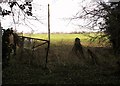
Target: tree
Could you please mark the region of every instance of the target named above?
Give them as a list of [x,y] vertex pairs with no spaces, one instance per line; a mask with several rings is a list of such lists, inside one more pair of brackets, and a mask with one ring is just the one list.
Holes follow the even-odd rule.
[[32,33],[34,31],[33,27],[37,27],[33,24],[32,23],[32,22],[36,21],[40,23],[40,24],[44,24],[43,23],[41,20],[41,15],[35,15],[37,14],[33,13],[33,9],[34,10],[36,10],[34,6],[34,9],[33,8],[33,4],[35,7],[36,4],[32,2],[34,0],[24,0],[26,1],[18,0],[4,0],[4,2],[0,2],[0,15],[3,16],[1,17],[5,19],[7,17],[5,16],[10,16],[12,18],[12,22],[9,23],[13,23],[16,29],[16,26],[23,25],[21,26],[26,26],[31,29]]
[[105,32],[108,36],[109,35],[110,42],[112,43],[112,46],[114,50],[115,55],[120,54],[120,26],[119,28],[120,22],[120,2],[111,2],[109,6],[109,10],[110,9],[106,16],[108,17],[106,18],[105,19],[105,26],[102,28],[105,28]]
[[112,43],[113,51],[114,49],[114,54],[116,55],[120,54],[120,26],[119,28],[120,22],[120,2],[113,2],[107,3],[103,1],[99,1],[101,0],[98,1],[94,3],[92,3],[91,7],[89,4],[89,7],[82,7],[83,9],[83,13],[81,14],[77,14],[75,18],[74,16],[74,19],[79,19],[83,18],[85,19],[89,19],[89,23],[86,25],[90,25],[91,27],[92,28],[96,26],[99,26],[99,29],[100,31],[105,33],[105,35],[100,37],[104,37],[107,36],[111,43]]

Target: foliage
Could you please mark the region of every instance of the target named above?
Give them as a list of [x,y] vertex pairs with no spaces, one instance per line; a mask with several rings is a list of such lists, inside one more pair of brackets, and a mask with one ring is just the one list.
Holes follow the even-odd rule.
[[[33,9],[35,8],[33,7],[37,5],[31,1],[34,1],[32,0],[26,0],[28,1],[24,0],[26,1],[18,0],[12,0],[11,2],[11,0],[8,2],[9,1],[5,2],[1,2],[0,5],[0,16],[2,16],[2,20],[7,19],[7,16],[11,17],[10,18],[9,22],[11,22],[11,25],[8,27],[13,26],[11,27],[15,26],[14,29],[16,30],[20,28],[21,28],[21,26],[29,27],[25,29],[31,29],[31,33],[35,32],[34,31],[34,29],[32,29],[36,26],[31,22],[35,21],[36,22],[40,22],[38,23],[43,24],[43,22],[41,20],[41,15],[36,15],[36,13],[34,13]],[[3,28],[5,29],[4,25]],[[36,11],[36,8],[35,9]]]
[[[120,2],[113,2],[107,3],[103,1],[100,0],[94,3],[92,3],[92,5],[87,6],[89,7],[83,7],[83,13],[76,16],[74,19],[79,19],[77,18],[82,19],[80,18],[88,19],[90,20],[88,24],[89,25],[93,28],[93,27],[98,26],[99,26],[100,31],[104,32],[106,34],[101,36],[102,37],[99,37],[100,40],[105,37],[106,36],[107,36],[109,40],[112,44],[112,46],[114,50],[115,55],[120,54],[120,29],[119,24],[120,26]],[[97,37],[93,39],[99,38]]]
[[[19,9],[21,9],[22,11],[25,12],[28,16],[32,16],[32,5],[31,2],[25,2],[25,4],[20,4],[18,2],[15,2],[13,1],[13,2],[8,2],[9,6],[11,8],[11,10],[4,9],[2,10],[2,15],[3,17],[7,15],[10,15],[10,13],[12,13],[12,8],[17,5],[19,7]],[[27,11],[26,9],[28,9]],[[27,8],[28,7],[28,8]]]
[[109,5],[109,9],[110,9],[107,14],[105,20],[105,25],[102,27],[105,28],[105,32],[108,36],[109,34],[109,38],[112,44],[114,51],[115,55],[120,54],[119,50],[120,52],[120,26],[119,28],[120,22],[120,2],[116,3],[112,3]]

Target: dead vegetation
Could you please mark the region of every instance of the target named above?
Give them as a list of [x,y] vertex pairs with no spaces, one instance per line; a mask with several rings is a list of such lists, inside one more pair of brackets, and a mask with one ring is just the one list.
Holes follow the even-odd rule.
[[41,47],[40,47],[33,52],[30,50],[24,49],[23,53],[21,55],[21,51],[18,47],[18,51],[16,56],[11,58],[9,66],[5,69],[3,71],[3,84],[30,84],[30,83],[34,84],[38,83],[36,84],[120,84],[120,78],[119,73],[120,75],[119,69],[119,65],[115,63],[119,60],[118,59],[117,57],[116,59],[112,53],[112,51],[110,48],[100,47],[87,47],[83,46],[83,51],[85,56],[85,60],[84,58],[78,58],[78,56],[74,55],[73,51],[72,50],[73,44],[69,45],[67,45],[64,43],[57,45],[51,44],[49,53],[48,58],[47,70],[45,67],[45,57],[46,45]]

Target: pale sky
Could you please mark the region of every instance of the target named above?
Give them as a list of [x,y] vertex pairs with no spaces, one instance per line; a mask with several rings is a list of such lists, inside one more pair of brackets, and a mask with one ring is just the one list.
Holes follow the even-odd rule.
[[[85,0],[87,1],[83,3],[80,2],[83,0],[33,0],[32,4],[33,6],[32,13],[33,11],[33,16],[36,16],[38,20],[39,18],[40,20],[41,21],[31,20],[36,18],[32,17],[28,17],[29,19],[25,18],[27,19],[25,21],[28,26],[27,26],[23,23],[24,17],[23,18],[23,14],[21,11],[20,14],[21,15],[18,20],[18,15],[19,9],[16,9],[16,14],[15,12],[16,16],[14,16],[16,24],[13,24],[13,18],[14,17],[10,16],[1,17],[1,21],[2,27],[7,28],[11,27],[16,28],[18,32],[22,32],[20,31],[27,32],[31,32],[32,30],[32,29],[37,33],[44,32],[48,32],[48,28],[47,26],[48,20],[47,15],[48,17],[48,11],[47,6],[49,2],[50,6],[50,26],[51,32],[65,32],[82,31],[89,31],[85,29],[81,29],[76,25],[79,24],[84,25],[85,21],[84,23],[83,20],[79,21],[80,22],[76,21],[73,21],[69,23],[69,20],[64,19],[66,18],[70,18],[74,16],[78,11],[81,11],[80,4],[82,4],[84,6],[90,5],[89,4],[91,0]],[[19,20],[19,23],[22,23],[18,25],[17,23]],[[4,7],[4,8],[9,9],[9,8]],[[2,7],[5,5],[1,5]],[[95,0],[92,0],[93,1]]]

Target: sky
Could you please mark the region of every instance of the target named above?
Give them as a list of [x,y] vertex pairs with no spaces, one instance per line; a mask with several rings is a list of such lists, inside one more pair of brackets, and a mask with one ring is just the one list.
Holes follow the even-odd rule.
[[[81,28],[76,24],[83,25],[85,24],[84,20],[70,21],[70,18],[76,15],[77,12],[82,10],[81,9],[80,5],[81,3],[84,7],[85,6],[89,5],[90,1],[96,1],[94,0],[87,0],[83,3],[82,4],[82,0],[33,0],[32,5],[33,7],[32,12],[34,17],[27,16],[25,17],[24,18],[23,14],[18,8],[14,9],[15,11],[13,12],[16,12],[14,18],[11,16],[13,15],[2,17],[0,16],[1,17],[0,21],[3,28],[7,28],[12,27],[18,31],[18,32],[22,32],[22,31],[26,33],[26,32],[30,32],[34,30],[35,33],[41,33],[48,32],[48,4],[50,4],[50,31],[53,32],[63,32],[68,33],[66,32],[83,31],[88,31],[90,30],[83,28]],[[11,10],[7,6],[2,4],[0,7]],[[39,18],[39,21],[35,20],[35,16],[38,20]],[[16,24],[13,23],[13,19],[16,19],[14,21]],[[20,13],[21,17],[20,15],[18,19],[18,16]],[[22,22],[24,21],[25,23]],[[18,15],[18,11],[19,13]],[[19,21],[19,25],[18,23]],[[25,19],[27,20],[24,20]]]
[[[14,25],[13,21],[13,17],[11,16],[4,16],[6,17],[2,18],[1,23],[2,23],[2,27],[7,28],[11,27],[16,28],[18,32],[22,32],[20,31],[27,32],[31,32],[33,28],[33,30],[37,33],[42,32],[47,32],[48,30],[48,2],[50,5],[50,26],[51,32],[68,32],[79,31],[78,26],[75,26],[72,22],[71,23],[69,18],[73,17],[80,9],[79,4],[80,0],[33,0],[32,4],[33,6],[32,13],[33,11],[33,16],[35,16],[39,19],[41,20],[39,22],[34,20],[26,20],[26,22],[28,26],[24,25],[26,24],[21,24],[17,25],[19,24]],[[14,17],[16,22],[18,21],[17,17],[18,14],[16,12],[16,17]],[[21,17],[21,21],[19,20],[20,23],[23,20],[22,15]],[[9,9],[9,8],[4,7],[4,8]],[[33,18],[31,17],[30,17],[28,18]],[[2,6],[3,8],[3,5]]]

